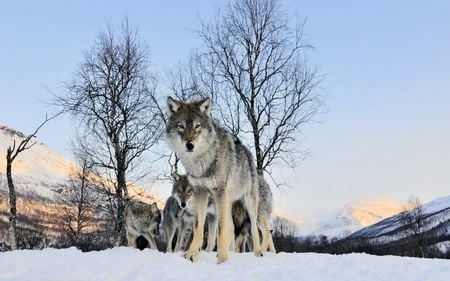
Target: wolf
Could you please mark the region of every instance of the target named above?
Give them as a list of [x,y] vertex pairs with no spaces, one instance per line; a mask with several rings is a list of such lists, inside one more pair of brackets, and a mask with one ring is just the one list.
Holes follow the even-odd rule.
[[[159,233],[159,225],[161,222],[161,213],[157,206],[156,202],[149,204],[143,202],[137,201],[129,201],[126,208],[125,222],[126,226],[126,231],[128,246],[132,247],[136,247],[142,244],[141,241],[142,240],[141,236],[147,240],[149,244],[151,249],[157,249],[156,238]],[[138,238],[140,239],[138,242]]]
[[232,216],[234,227],[234,232],[235,244],[234,248],[235,252],[245,252],[246,250],[251,251],[252,247],[249,238],[251,234],[250,229],[250,223],[248,215],[246,210],[243,205],[241,201],[235,201],[232,206]]
[[197,192],[195,197],[197,210],[193,235],[193,240],[184,257],[194,262],[198,259],[199,252],[202,242],[208,196],[212,197],[216,204],[218,223],[217,256],[219,263],[226,261],[228,257],[229,240],[233,238],[231,212],[231,204],[240,199],[249,215],[254,252],[255,256],[262,256],[259,240],[259,234],[257,229],[258,187],[257,173],[253,158],[249,150],[239,142],[235,142],[234,136],[211,118],[211,98],[206,98],[201,100],[188,102],[178,101],[168,96],[167,103],[168,108],[167,117],[166,134],[169,144],[185,168],[189,181]]
[[[272,214],[273,204],[273,196],[269,185],[262,175],[258,175],[259,198],[258,211],[258,227],[262,235],[261,248],[263,252],[268,250],[275,253],[275,249],[269,223]],[[252,247],[251,241],[248,239],[250,236],[250,224],[248,215],[241,201],[238,201],[233,204],[232,211],[233,222],[235,226],[235,238],[236,236],[235,249],[236,252],[241,252],[245,251],[245,248],[251,249]]]
[[[163,214],[163,221],[161,226],[167,244],[166,249],[167,252],[175,251],[176,252],[180,250],[182,242],[186,235],[188,229],[193,229],[194,223],[194,216],[196,212],[194,187],[189,184],[188,177],[175,172],[172,174],[173,186],[171,196],[167,199]],[[215,205],[211,199],[209,199],[207,207],[208,237],[206,250],[211,251],[214,249],[217,229],[217,222]],[[177,238],[174,249],[173,248],[173,241],[175,234],[177,234]]]

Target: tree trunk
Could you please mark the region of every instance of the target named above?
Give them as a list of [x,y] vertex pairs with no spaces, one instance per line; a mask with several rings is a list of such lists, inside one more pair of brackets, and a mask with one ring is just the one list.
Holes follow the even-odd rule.
[[10,207],[9,228],[9,232],[10,244],[11,250],[17,250],[17,236],[16,225],[17,217],[16,198],[16,194],[14,185],[12,177],[12,163],[13,159],[11,157],[12,152],[11,148],[8,148],[6,157],[7,165],[7,179],[9,190],[9,203]]
[[117,203],[117,222],[115,228],[115,236],[116,234],[114,245],[117,247],[122,245],[122,239],[125,229],[125,216],[124,218],[125,212],[126,201],[128,198],[128,193],[126,183],[125,170],[120,167],[119,166],[117,176],[117,187],[116,191]]
[[263,166],[263,161],[264,161],[261,150],[260,145],[260,139],[257,133],[257,129],[256,125],[254,126],[253,127],[254,145],[255,146],[256,166],[257,173],[262,176],[264,171]]
[[124,228],[124,219],[123,215],[124,209],[122,190],[118,187],[116,190],[117,209],[116,220],[115,229],[114,246],[118,247],[121,246],[122,238],[122,232]]

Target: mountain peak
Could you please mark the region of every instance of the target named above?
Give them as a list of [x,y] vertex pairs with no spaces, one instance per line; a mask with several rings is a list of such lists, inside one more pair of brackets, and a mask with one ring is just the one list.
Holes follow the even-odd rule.
[[333,237],[342,238],[349,235],[355,231],[378,222],[386,218],[398,213],[402,210],[403,204],[394,201],[388,198],[374,198],[372,199],[359,201],[346,204],[341,209],[319,218],[316,229],[312,234],[319,235],[325,235],[329,237]]
[[[447,233],[450,229],[450,196],[444,196],[436,199],[428,203],[422,205],[423,211],[423,221],[424,225],[423,229],[429,237],[434,237],[438,243],[442,237],[446,237]],[[404,227],[401,218],[399,214],[395,214],[376,223],[368,226],[357,231],[350,236],[350,239],[368,239],[375,243],[384,243],[405,238]],[[435,237],[441,237],[439,239]]]

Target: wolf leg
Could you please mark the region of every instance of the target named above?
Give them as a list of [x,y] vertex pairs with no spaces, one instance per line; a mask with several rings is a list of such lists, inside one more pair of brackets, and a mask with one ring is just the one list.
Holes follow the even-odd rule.
[[257,256],[262,256],[261,248],[260,244],[259,233],[257,225],[257,218],[258,198],[258,194],[249,194],[244,197],[244,205],[246,208],[249,215],[251,227],[252,242],[254,255]]
[[267,219],[264,215],[260,219],[260,225],[262,237],[261,250],[264,252],[268,250],[269,246],[269,238],[271,235]]
[[128,231],[126,231],[126,232],[128,247],[135,247],[135,242],[136,238]]
[[276,253],[276,249],[275,249],[273,240],[272,233],[270,233],[269,240],[269,248],[270,252],[275,253]]
[[245,248],[244,240],[245,242],[244,237],[245,236],[241,233],[240,232],[235,241],[235,252],[244,252],[243,249],[243,245]]
[[248,237],[250,236],[246,236],[245,244],[249,252],[252,252],[253,250],[252,242],[250,238]]
[[236,240],[235,239],[235,227],[233,221],[232,215],[231,208],[230,209],[228,220],[229,224],[228,225],[228,233],[229,245],[229,249],[230,251],[234,251],[235,249]]
[[175,247],[174,252],[177,252],[181,250],[181,246],[186,233],[186,227],[184,223],[183,222],[178,232],[177,239]]
[[206,251],[208,252],[213,251],[216,243],[217,229],[218,222],[217,221],[217,216],[215,215],[210,215],[208,221],[208,238]]
[[150,233],[145,233],[147,234],[143,234],[144,238],[146,238],[149,243],[151,249],[158,250],[157,245],[155,240]]
[[164,235],[166,239],[166,252],[172,252],[173,250],[172,246],[172,242],[174,237],[175,231],[172,227],[170,230],[166,230],[164,233]]
[[203,243],[203,238],[204,226],[206,215],[206,209],[208,201],[208,194],[205,192],[200,192],[195,194],[195,203],[197,208],[195,218],[195,223],[193,235],[193,240],[190,246],[188,251],[186,251],[184,257],[192,262],[196,262],[198,258],[200,248]]
[[223,191],[222,193],[218,195],[216,200],[217,204],[218,218],[219,221],[218,226],[217,253],[218,251],[218,263],[225,262],[228,258],[228,253],[230,244],[229,243],[229,230],[228,226],[229,222],[229,219],[231,215],[231,205],[229,201],[227,192]]

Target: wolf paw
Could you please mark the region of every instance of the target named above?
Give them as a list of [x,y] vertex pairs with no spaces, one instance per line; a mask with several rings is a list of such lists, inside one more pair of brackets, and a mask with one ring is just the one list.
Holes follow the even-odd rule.
[[207,252],[212,252],[214,250],[214,246],[207,246],[206,251]]
[[184,258],[191,261],[192,262],[197,262],[198,260],[199,253],[197,252],[192,251],[188,251],[184,254]]
[[262,251],[260,250],[256,250],[258,251],[254,251],[254,255],[257,257],[262,257],[263,255]]
[[218,260],[218,264],[222,263],[228,260],[228,252],[222,253],[219,252],[217,255]]

